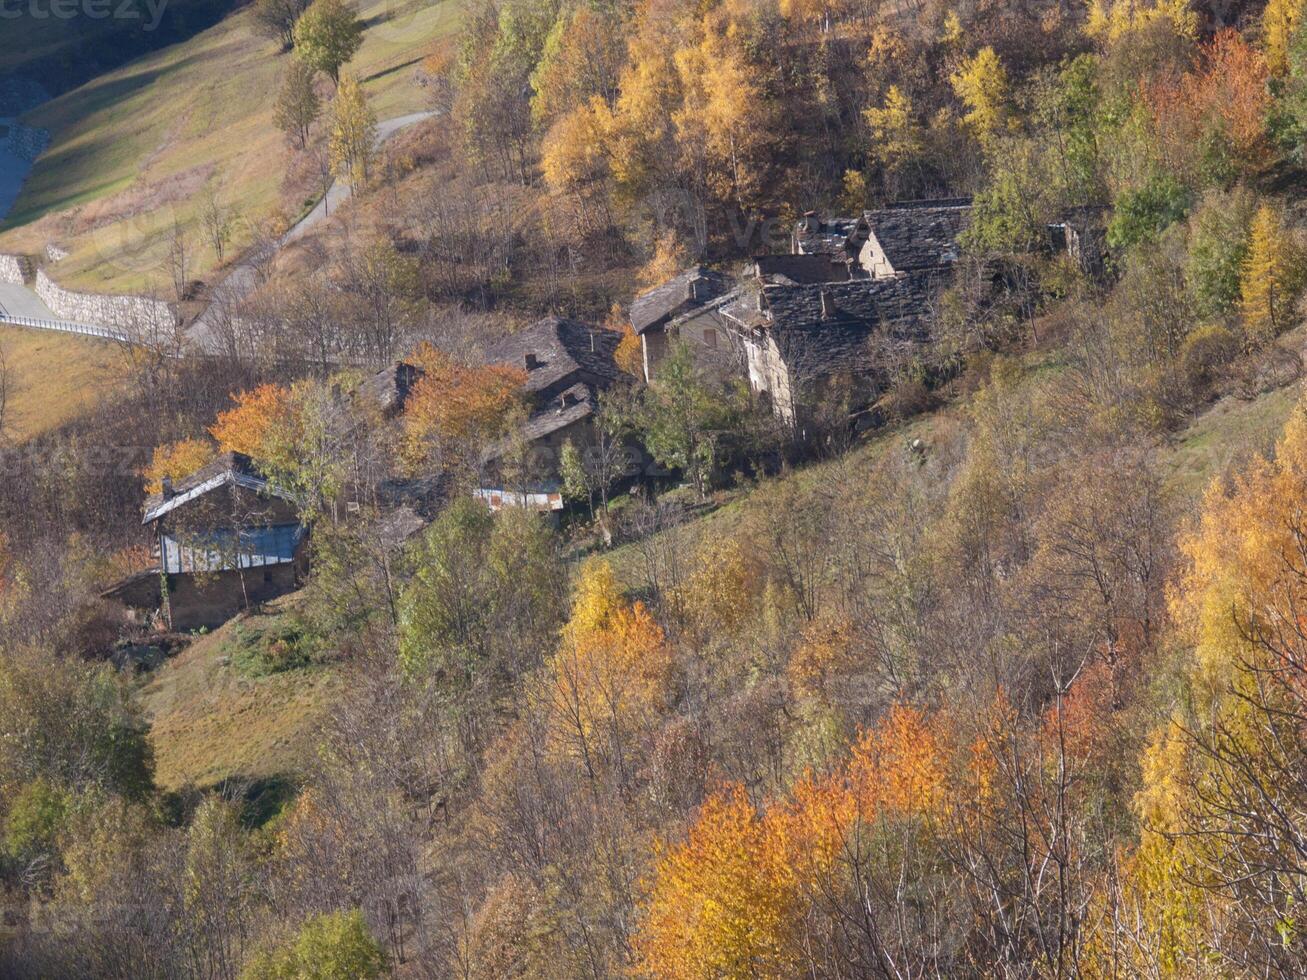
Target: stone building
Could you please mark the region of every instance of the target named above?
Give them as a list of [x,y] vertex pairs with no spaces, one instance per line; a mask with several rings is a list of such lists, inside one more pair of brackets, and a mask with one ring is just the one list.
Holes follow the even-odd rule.
[[301,522],[294,499],[268,482],[245,455],[229,452],[179,481],[165,481],[161,492],[146,499],[143,522],[153,529],[158,566],[125,580],[104,593],[104,597],[147,612],[160,611],[169,628],[182,631],[217,626],[250,607],[296,589],[305,568],[306,529]]
[[971,201],[967,198],[900,202],[881,209],[869,210],[856,218],[821,219],[811,211],[799,223],[794,236],[793,251],[799,255],[822,255],[849,267],[851,277],[892,278],[898,274],[950,267],[961,255],[958,240],[970,221]]
[[703,356],[731,360],[734,354],[727,346],[728,334],[718,315],[719,308],[735,295],[735,286],[730,277],[696,264],[666,282],[637,295],[631,304],[630,318],[633,329],[641,339],[645,380],[651,381],[656,375],[659,362],[666,357],[673,343],[679,340],[694,345]]
[[488,365],[505,365],[524,370],[529,414],[515,436],[486,454],[485,479],[476,494],[495,508],[521,505],[534,510],[561,510],[558,467],[562,446],[569,441],[580,448],[592,440],[593,418],[599,404],[599,394],[618,381],[622,374],[614,359],[621,335],[597,325],[558,317],[547,317],[488,347],[482,360]]
[[744,349],[747,374],[751,390],[767,399],[778,416],[794,426],[803,425],[805,412],[821,400],[837,380],[852,405],[862,408],[874,401],[889,380],[892,366],[909,358],[930,339],[929,327],[942,277],[937,270],[925,270],[886,279],[857,279],[827,283],[799,283],[764,277],[721,310],[722,318]]

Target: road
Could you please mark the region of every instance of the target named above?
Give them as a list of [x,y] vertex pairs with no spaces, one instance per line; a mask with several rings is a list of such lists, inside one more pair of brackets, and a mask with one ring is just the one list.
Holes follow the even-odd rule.
[[[221,340],[215,331],[226,311],[232,310],[256,288],[258,281],[257,268],[282,248],[300,239],[310,230],[335,212],[350,197],[351,189],[340,181],[333,181],[321,201],[274,243],[237,264],[212,291],[209,305],[193,322],[187,332],[187,342],[201,352],[217,352],[221,347]],[[434,116],[435,112],[420,112],[389,119],[378,124],[378,145],[403,129]]]
[[[187,340],[200,353],[220,350],[221,344],[214,330],[222,308],[231,309],[252,292],[257,284],[257,265],[285,246],[299,239],[331,214],[350,196],[350,189],[345,185],[335,180],[320,202],[278,240],[263,251],[236,264],[212,292],[209,306],[196,318],[187,332]],[[60,320],[29,287],[21,285],[0,283],[0,323],[8,315],[25,321],[47,321],[51,329],[68,330]],[[401,130],[433,116],[435,112],[418,112],[390,119],[378,124],[378,144],[382,143]],[[26,322],[26,326],[37,326],[36,322]]]
[[33,291],[23,285],[0,283],[0,321],[6,315],[28,318],[55,321],[59,319]]

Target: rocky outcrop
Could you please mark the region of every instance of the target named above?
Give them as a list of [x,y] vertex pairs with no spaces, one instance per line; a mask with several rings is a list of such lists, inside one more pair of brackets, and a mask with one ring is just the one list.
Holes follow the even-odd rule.
[[74,292],[57,285],[42,269],[36,275],[34,291],[58,317],[72,322],[120,328],[156,328],[177,323],[177,318],[169,304],[159,300],[143,297]]
[[30,274],[30,262],[26,257],[13,255],[0,254],[0,282],[21,285],[25,283]]

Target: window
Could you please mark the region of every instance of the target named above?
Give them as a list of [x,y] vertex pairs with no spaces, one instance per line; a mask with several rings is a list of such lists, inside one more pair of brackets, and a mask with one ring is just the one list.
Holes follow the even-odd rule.
[[705,328],[703,332],[703,342],[706,347],[712,350],[717,350],[718,346],[717,331],[713,328]]

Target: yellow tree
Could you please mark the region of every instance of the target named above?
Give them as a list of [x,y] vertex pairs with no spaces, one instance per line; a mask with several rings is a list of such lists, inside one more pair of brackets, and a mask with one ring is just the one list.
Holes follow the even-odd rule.
[[742,32],[730,18],[722,13],[705,16],[701,43],[678,50],[674,58],[683,91],[682,105],[673,115],[683,152],[692,170],[701,156],[710,188],[722,199],[731,199],[742,208],[758,187],[757,151],[767,137],[766,101],[742,50]]
[[1009,81],[1006,69],[994,49],[987,46],[962,64],[950,79],[952,87],[967,109],[964,120],[982,144],[986,144],[1006,125],[1009,96]]
[[368,104],[358,79],[352,74],[343,74],[341,78],[334,103],[329,151],[332,173],[339,179],[347,181],[352,191],[368,182],[377,142],[377,122],[375,113]]
[[1154,733],[1142,759],[1143,786],[1137,800],[1143,839],[1126,864],[1124,921],[1137,923],[1133,944],[1149,964],[1161,963],[1164,976],[1197,976],[1216,954],[1226,963],[1259,961],[1268,975],[1303,975],[1307,962],[1297,923],[1300,896],[1283,884],[1307,874],[1302,848],[1302,814],[1307,811],[1307,622],[1300,611],[1307,571],[1307,404],[1297,406],[1271,461],[1257,456],[1230,488],[1217,481],[1208,493],[1198,525],[1180,540],[1186,564],[1171,603],[1182,641],[1192,650],[1183,679],[1185,686],[1170,717]]
[[1282,77],[1288,72],[1290,44],[1300,22],[1305,0],[1269,0],[1264,10],[1262,18],[1262,37],[1265,59],[1271,74],[1276,77]]
[[672,675],[672,657],[663,632],[643,603],[626,601],[619,588],[610,565],[595,560],[584,566],[577,581],[571,614],[558,650],[546,670],[546,692],[555,717],[554,732],[560,743],[583,762],[592,775],[605,763],[624,766],[628,735],[652,723],[665,706]]
[[734,785],[706,800],[685,842],[664,848],[659,855],[634,945],[639,971],[662,980],[699,980],[706,977],[731,978],[800,976],[797,952],[800,933],[800,894],[788,863],[784,837],[777,822],[761,816],[742,788]]
[[1265,342],[1283,331],[1287,326],[1303,284],[1303,262],[1300,248],[1285,226],[1280,212],[1269,204],[1263,204],[1255,215],[1251,225],[1248,250],[1241,273],[1241,307],[1245,328],[1250,338],[1257,342]]
[[647,189],[656,176],[666,170],[671,154],[672,114],[681,97],[680,78],[673,61],[668,32],[678,27],[660,18],[661,6],[650,4],[643,7],[635,35],[629,43],[629,58],[620,78],[620,92],[613,109],[611,163],[616,189],[623,200],[632,201]]
[[160,493],[164,477],[177,480],[203,467],[214,458],[213,445],[203,439],[185,439],[155,448],[150,464],[144,469],[145,489],[147,494]]
[[1199,17],[1189,0],[1090,0],[1089,13],[1084,30],[1087,35],[1103,44],[1111,44],[1127,34],[1145,29],[1161,21],[1167,21],[1176,35],[1194,40],[1198,37]]
[[209,432],[222,452],[238,452],[256,459],[266,458],[271,450],[274,430],[287,424],[292,409],[290,390],[275,384],[266,384],[234,396],[234,407],[219,414]]
[[424,343],[414,353],[412,358],[424,373],[411,392],[403,416],[404,458],[411,467],[426,466],[439,459],[448,466],[460,465],[468,455],[505,436],[516,422],[523,407],[524,369],[506,366],[467,367],[431,345]]
[[922,151],[924,140],[924,130],[916,118],[912,101],[897,85],[891,85],[880,108],[873,107],[864,110],[863,116],[871,132],[872,142],[870,154],[889,170],[897,169],[918,158]]

